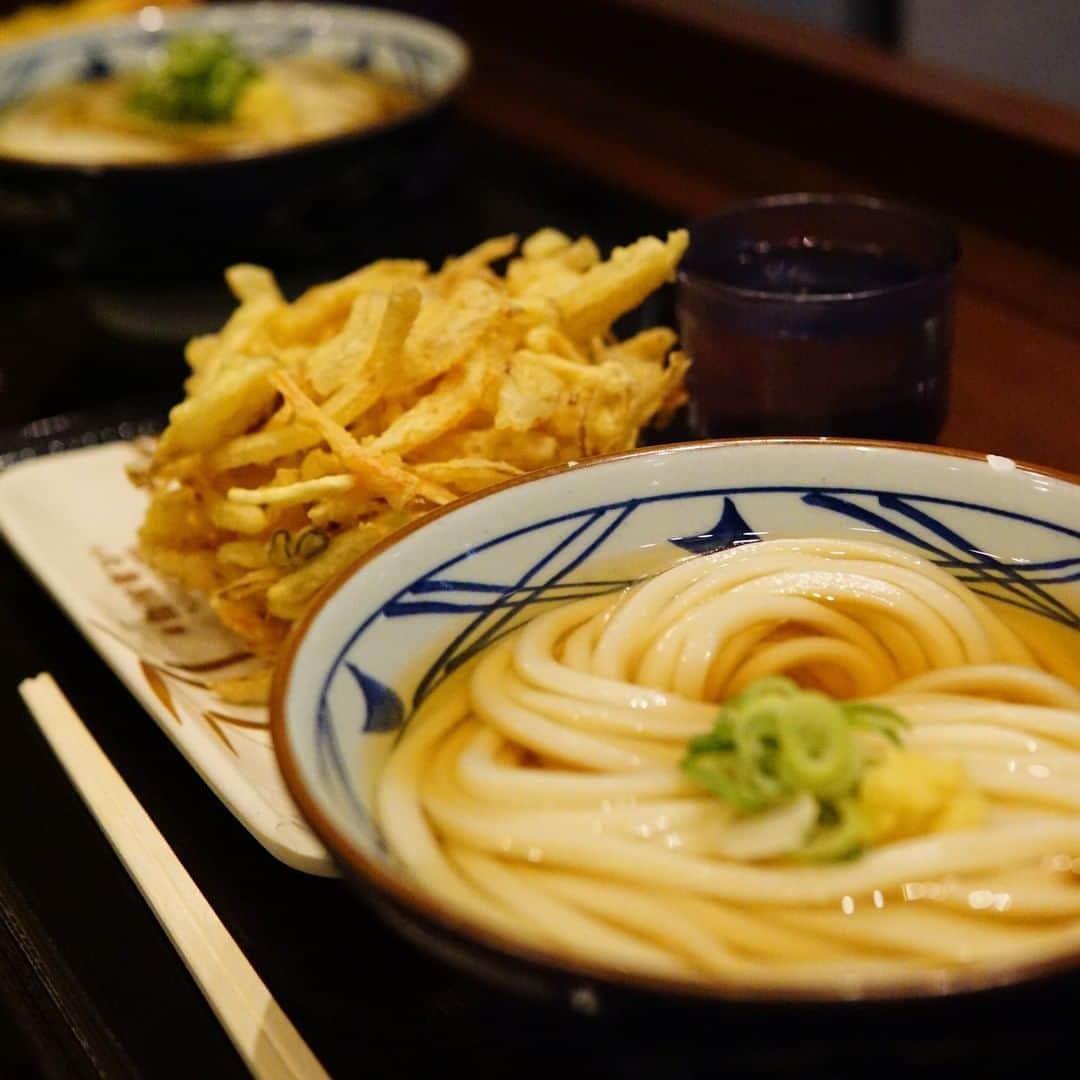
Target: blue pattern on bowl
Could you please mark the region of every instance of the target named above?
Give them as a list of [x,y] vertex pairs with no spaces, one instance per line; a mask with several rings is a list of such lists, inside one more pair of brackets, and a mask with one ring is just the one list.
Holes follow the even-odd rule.
[[[686,553],[703,554],[770,535],[875,535],[912,547],[983,595],[1080,631],[1080,615],[1061,596],[1080,576],[1080,508],[1044,499],[1015,499],[1018,490],[1044,491],[1019,469],[1003,482],[1002,495],[978,501],[978,484],[911,485],[901,468],[872,486],[845,486],[821,482],[706,485],[692,477],[677,485],[665,480],[659,493],[617,498],[627,483],[593,484],[589,495],[561,496],[553,486],[594,470],[586,469],[543,480],[553,495],[545,500],[542,487],[525,503],[526,484],[495,495],[489,514],[479,513],[486,500],[462,511],[460,535],[451,529],[454,511],[376,556],[383,573],[370,567],[342,585],[307,631],[321,640],[315,654],[305,640],[292,669],[305,668],[304,706],[286,706],[289,748],[321,803],[349,839],[370,856],[384,852],[370,813],[374,778],[408,712],[479,651],[555,602],[622,589],[632,580],[611,572],[620,557],[646,547],[669,550],[672,560]],[[417,570],[404,576],[395,564],[395,548]],[[989,471],[987,464],[956,459],[962,471]],[[894,451],[901,466],[906,457],[942,458]],[[505,515],[495,509],[500,499],[509,505]],[[952,497],[970,490],[976,499]],[[620,467],[634,469],[632,457]]]
[[392,76],[410,89],[425,96],[435,96],[449,89],[464,74],[468,55],[455,36],[432,23],[385,11],[336,5],[259,3],[251,5],[226,5],[175,11],[147,8],[133,18],[118,19],[0,49],[0,108],[56,84],[146,66],[172,35],[193,30],[213,30],[231,33],[242,49],[257,59],[299,54],[316,54],[354,67]]
[[[333,735],[329,702],[331,683],[346,669],[353,677],[362,700],[357,702],[364,732],[387,732],[405,722],[406,709],[397,693],[347,660],[377,619],[396,619],[419,615],[475,615],[425,671],[411,697],[413,710],[460,666],[531,618],[540,607],[622,589],[636,580],[617,578],[568,582],[564,579],[601,548],[630,515],[644,505],[701,498],[719,498],[723,508],[716,526],[696,536],[669,538],[667,543],[700,556],[760,538],[738,510],[734,497],[770,493],[796,494],[803,502],[851,518],[917,548],[980,595],[1030,611],[1080,631],[1080,616],[1045,589],[1045,585],[1080,581],[1080,555],[1018,566],[1003,563],[915,504],[944,505],[1006,516],[1080,540],[1080,533],[1052,523],[962,501],[875,490],[772,487],[757,489],[743,488],[684,493],[616,504],[541,522],[487,542],[483,547],[465,552],[409,585],[370,617],[346,643],[325,680],[320,697],[320,758],[325,775],[347,782],[347,768]],[[482,551],[539,530],[557,533],[553,546],[514,583],[498,584],[446,578],[442,574]],[[858,495],[897,515],[895,520],[852,500]],[[919,524],[940,542],[930,541],[903,521]],[[576,523],[569,535],[562,535],[561,525]],[[547,578],[538,579],[553,563],[559,565]]]

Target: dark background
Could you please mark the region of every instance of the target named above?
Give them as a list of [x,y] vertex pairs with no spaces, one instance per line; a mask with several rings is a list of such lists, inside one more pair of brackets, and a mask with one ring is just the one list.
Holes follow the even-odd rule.
[[[687,1013],[658,1005],[586,1019],[509,997],[416,952],[336,883],[308,878],[275,863],[229,815],[6,548],[0,545],[0,677],[6,721],[0,779],[0,1076],[241,1076],[243,1068],[162,932],[67,782],[13,691],[18,679],[49,668],[314,1050],[337,1075],[422,1076],[460,1068],[478,1077],[577,1075],[683,1078],[725,1075],[836,1075],[968,1065],[992,1077],[1071,1057],[1075,979],[928,1008],[811,1011],[714,1009]],[[0,252],[0,453],[41,452],[104,438],[156,420],[177,396],[184,369],[178,345],[195,329],[219,323],[230,301],[217,278],[149,284],[130,273],[60,276]],[[586,178],[552,154],[532,152],[459,120],[445,148],[450,166],[407,203],[385,204],[346,253],[274,264],[291,290],[386,253],[439,259],[486,236],[550,224],[594,235],[603,248],[687,219],[691,202],[714,200],[713,188],[669,185],[675,197],[654,202],[624,193],[645,182],[614,153]],[[804,162],[750,154],[746,174],[718,135],[716,175],[736,174],[731,194],[770,183],[792,188]],[[1012,311],[968,294],[968,327],[982,327],[966,355],[977,356],[1006,334],[1024,333]],[[888,40],[890,21],[847,29]],[[417,3],[413,9],[454,18],[452,4]],[[1068,291],[1049,273],[1038,289],[1048,298]],[[1031,396],[1019,382],[1011,393],[1017,412]],[[1059,371],[1078,355],[1059,344]],[[521,6],[525,21],[544,9],[540,3]],[[971,395],[986,382],[969,367]],[[1076,311],[1058,302],[1058,325]],[[890,5],[868,4],[862,10],[887,15]],[[985,190],[984,174],[963,182]],[[1020,277],[1009,260],[1001,278]],[[1006,201],[991,189],[987,205]],[[1070,246],[1062,230],[1054,250]]]

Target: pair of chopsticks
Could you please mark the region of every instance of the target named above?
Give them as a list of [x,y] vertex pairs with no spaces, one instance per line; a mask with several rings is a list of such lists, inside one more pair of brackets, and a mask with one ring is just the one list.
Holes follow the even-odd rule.
[[71,706],[51,675],[46,673],[20,683],[19,692],[67,774],[171,940],[243,1060],[257,1080],[319,1080],[328,1076],[271,994],[157,828]]

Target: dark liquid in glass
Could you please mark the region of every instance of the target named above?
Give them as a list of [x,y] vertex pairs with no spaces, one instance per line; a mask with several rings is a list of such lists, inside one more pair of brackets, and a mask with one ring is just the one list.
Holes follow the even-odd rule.
[[731,287],[774,294],[811,297],[862,292],[906,284],[918,278],[919,268],[903,256],[873,248],[851,249],[817,245],[795,244],[784,247],[761,244],[730,258],[717,260],[711,268],[707,262],[703,269]]
[[[762,244],[725,258],[698,257],[693,264],[693,276],[725,286],[723,297],[683,285],[680,300],[683,343],[692,356],[690,424],[696,437],[729,437],[753,435],[826,435],[933,442],[943,424],[947,401],[947,364],[951,332],[950,306],[939,295],[926,302],[897,300],[897,292],[882,294],[882,299],[850,300],[825,298],[887,290],[917,282],[924,271],[903,256],[876,248],[843,248],[797,243],[781,246]],[[794,328],[783,316],[770,319],[768,307],[739,296],[744,291],[778,301],[804,299],[811,314]]]

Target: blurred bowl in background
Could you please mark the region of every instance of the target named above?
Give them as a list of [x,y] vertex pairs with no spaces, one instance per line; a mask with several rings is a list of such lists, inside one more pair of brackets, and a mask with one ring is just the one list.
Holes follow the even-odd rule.
[[270,3],[216,5],[173,11],[151,6],[123,18],[0,49],[0,109],[64,83],[147,67],[173,34],[211,31],[231,34],[240,49],[255,60],[313,55],[391,79],[423,99],[418,108],[387,122],[315,141],[240,157],[146,164],[85,165],[37,162],[0,153],[0,254],[42,261],[67,271],[93,270],[123,276],[166,278],[202,269],[217,271],[230,261],[323,253],[348,246],[349,238],[393,203],[429,189],[446,165],[440,137],[451,102],[466,76],[470,58],[463,40],[444,27],[416,17],[380,10],[331,4]]

